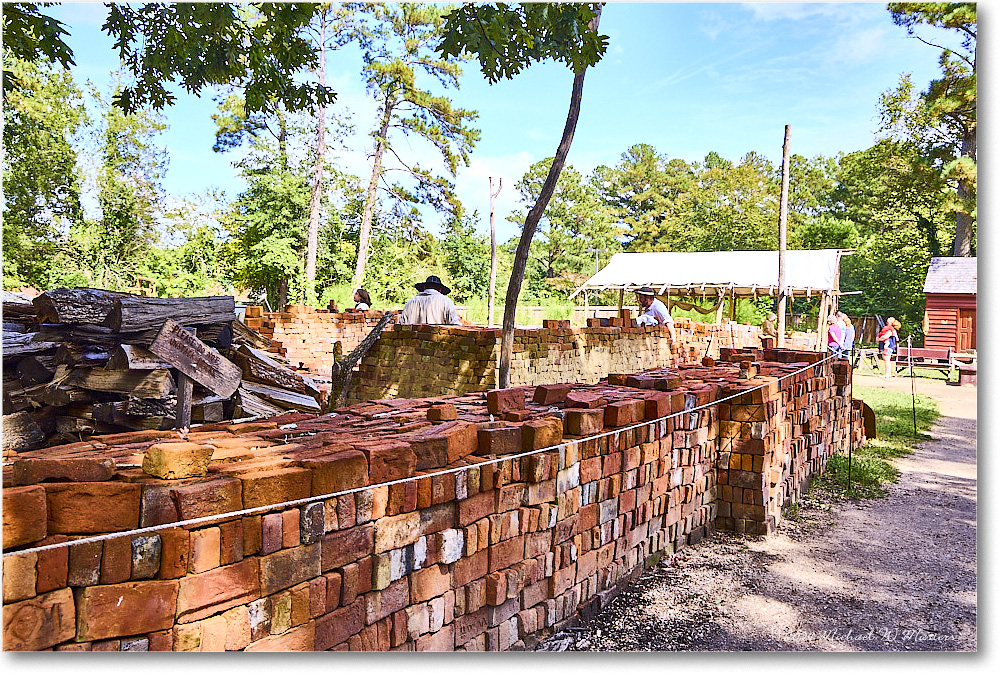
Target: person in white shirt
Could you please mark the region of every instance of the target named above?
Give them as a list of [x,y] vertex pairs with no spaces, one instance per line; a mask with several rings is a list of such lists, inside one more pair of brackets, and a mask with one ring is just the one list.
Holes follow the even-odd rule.
[[637,300],[639,305],[645,310],[638,319],[639,325],[662,325],[668,328],[671,343],[676,342],[676,337],[673,320],[663,302],[655,298],[655,292],[651,287],[645,286],[636,291]]
[[437,276],[430,275],[425,282],[414,284],[419,293],[407,302],[397,319],[398,324],[442,324],[465,325],[458,315],[456,307],[452,300],[446,297],[451,289],[444,285]]
[[354,293],[353,298],[356,303],[355,307],[352,309],[363,311],[367,311],[371,309],[372,302],[370,296],[366,290],[359,288]]

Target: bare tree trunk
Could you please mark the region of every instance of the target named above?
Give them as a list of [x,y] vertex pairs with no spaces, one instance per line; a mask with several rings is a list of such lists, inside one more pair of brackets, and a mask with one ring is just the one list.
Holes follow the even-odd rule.
[[[953,255],[957,257],[964,257],[971,256],[973,219],[968,213],[956,212],[956,231],[953,251]],[[977,144],[976,130],[974,127],[963,135],[961,151],[961,156],[976,160]],[[960,202],[964,204],[971,194],[967,181],[961,179],[958,184],[957,193]]]
[[356,269],[351,286],[355,289],[362,287],[368,254],[370,235],[378,183],[381,175],[381,163],[386,144],[386,137],[391,117],[391,108],[387,100],[383,122],[376,140],[372,171],[366,195],[362,221],[359,234],[359,243]]
[[786,291],[786,264],[788,199],[789,185],[790,137],[790,125],[785,125],[784,135],[782,165],[782,177],[780,197],[779,224],[778,270],[777,336],[776,346],[782,349],[785,345],[785,319],[787,302]]
[[496,192],[493,191],[493,180],[490,176],[490,220],[491,242],[491,261],[490,276],[488,294],[488,326],[492,327],[494,323],[495,295],[495,288],[497,268],[497,247],[495,227],[495,200],[502,189],[502,177],[499,178],[499,182]]
[[[574,76],[574,79],[569,110],[561,141],[557,149],[554,159],[536,202],[527,216],[515,255],[511,278],[507,290],[502,331],[498,387],[503,388],[509,387],[509,374],[514,334],[514,325],[517,302],[523,280],[531,242],[538,223],[555,189],[556,184],[572,142],[579,115],[586,67]],[[591,24],[590,30],[597,31],[602,10],[599,5],[596,15]]]
[[[313,304],[317,301],[315,284],[319,226],[325,156],[325,105],[319,104],[317,111],[317,131],[316,150],[310,204],[305,275],[306,279],[306,303]],[[327,24],[326,9],[320,12],[319,27],[319,52],[318,81],[321,86],[325,86],[325,47]]]

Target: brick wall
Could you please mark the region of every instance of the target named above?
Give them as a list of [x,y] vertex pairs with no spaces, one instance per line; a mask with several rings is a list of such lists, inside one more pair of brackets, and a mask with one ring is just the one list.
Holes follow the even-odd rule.
[[[757,347],[759,327],[727,323],[719,325],[679,319],[676,325],[678,343],[675,359],[667,338],[667,329],[660,327],[602,327],[570,328],[567,321],[548,321],[554,328],[516,329],[510,371],[510,386],[547,384],[561,382],[595,383],[615,372],[632,372],[670,365],[699,362],[704,356],[717,354],[719,347]],[[396,326],[386,332],[363,360],[351,391],[352,401],[401,397],[417,397],[485,391],[497,386],[500,348],[500,330],[471,327],[418,325]],[[709,341],[713,333],[719,333],[713,343]]]
[[[524,645],[600,606],[650,561],[700,539],[716,527],[766,533],[780,520],[780,508],[797,495],[833,451],[846,451],[851,379],[846,361],[808,365],[820,355],[781,351],[723,352],[730,361],[656,370],[639,375],[615,374],[597,385],[547,385],[432,399],[361,403],[320,418],[296,412],[260,422],[205,425],[189,433],[186,441],[215,448],[207,476],[163,481],[137,469],[150,446],[179,440],[174,432],[134,432],[28,453],[4,471],[3,528],[5,552],[23,551],[3,559],[4,649],[113,650],[501,650]],[[39,546],[110,532],[130,533],[118,538],[41,551]],[[171,523],[258,507],[259,512],[178,526]],[[860,411],[854,411],[854,444],[861,441]],[[163,525],[166,529],[134,534],[136,528]],[[309,497],[360,490],[313,502]],[[416,480],[363,489],[409,476]],[[304,499],[290,508],[269,506]],[[696,409],[735,394],[738,398]],[[518,453],[559,447],[521,457]]]

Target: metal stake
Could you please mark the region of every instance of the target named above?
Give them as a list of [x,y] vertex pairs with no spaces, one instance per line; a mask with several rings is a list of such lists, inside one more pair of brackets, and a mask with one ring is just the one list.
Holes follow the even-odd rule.
[[911,400],[912,404],[913,426],[914,437],[917,438],[917,427],[915,405],[914,374],[912,350],[912,336],[908,336],[907,339],[908,353],[909,369],[911,384]]

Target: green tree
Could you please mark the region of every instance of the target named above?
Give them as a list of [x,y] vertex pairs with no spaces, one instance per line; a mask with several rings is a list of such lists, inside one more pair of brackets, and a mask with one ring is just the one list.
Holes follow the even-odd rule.
[[[167,87],[174,82],[189,93],[199,93],[207,86],[233,84],[245,89],[248,109],[255,112],[277,97],[293,110],[305,109],[314,102],[332,102],[336,94],[330,89],[294,78],[297,73],[316,64],[316,50],[301,33],[319,7],[313,3],[148,3],[131,5],[107,3],[110,12],[102,30],[115,39],[115,47],[125,70],[135,81],[116,92],[114,104],[131,113],[148,106],[158,111],[176,99]],[[62,23],[38,10],[48,3],[3,3],[3,46],[15,57],[30,61],[43,58],[66,67],[74,64],[73,53],[62,38],[67,33]],[[4,55],[4,96],[19,83],[17,77],[9,78]]]
[[81,176],[77,166],[77,153],[73,145],[74,138],[88,121],[81,92],[67,69],[5,57],[3,66],[16,74],[20,87],[8,96],[3,107],[3,141],[5,156],[3,172],[3,272],[5,288],[29,284],[45,288],[54,259],[64,242],[71,225],[82,221]]
[[[414,3],[397,5],[368,5],[369,19],[360,34],[364,52],[364,74],[369,92],[377,104],[376,125],[371,134],[374,140],[372,167],[366,193],[353,286],[360,287],[364,282],[369,253],[369,242],[380,188],[393,204],[390,208],[402,208],[403,204],[428,203],[438,210],[454,212],[456,201],[451,180],[414,163],[406,157],[406,148],[411,139],[424,139],[436,149],[445,165],[446,173],[453,178],[460,163],[468,165],[470,151],[479,137],[479,132],[466,124],[477,118],[477,113],[455,107],[447,96],[435,94],[418,82],[418,74],[431,77],[445,89],[458,87],[461,72],[460,59],[437,58],[432,48],[441,38],[448,8]],[[397,181],[387,180],[386,152],[395,159],[393,170],[415,185],[412,189]]]
[[[977,80],[977,22],[976,3],[889,3],[888,8],[896,25],[905,26],[910,35],[929,45],[940,49],[941,78],[931,81],[926,90],[915,96],[909,75],[903,76],[897,89],[884,94],[881,101],[883,126],[896,140],[908,140],[920,145],[919,162],[923,167],[940,173],[942,178],[954,186],[955,194],[950,206],[955,215],[956,227],[952,253],[956,256],[970,256],[974,248],[976,218]],[[922,27],[954,32],[960,39],[960,48],[942,47],[918,35]]]
[[490,273],[490,248],[487,238],[476,233],[474,224],[478,219],[478,214],[474,213],[470,218],[456,217],[448,221],[441,244],[444,268],[453,291],[455,299],[461,302],[476,297],[481,297],[488,286]]

